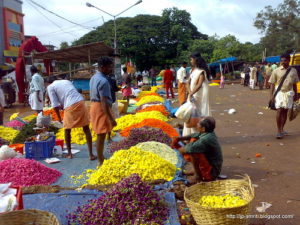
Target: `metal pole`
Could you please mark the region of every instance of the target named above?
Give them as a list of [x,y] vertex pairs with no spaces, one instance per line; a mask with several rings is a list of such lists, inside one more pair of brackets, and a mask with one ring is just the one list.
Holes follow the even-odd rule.
[[116,16],[114,16],[114,52],[116,55],[117,51],[117,35],[116,20]]

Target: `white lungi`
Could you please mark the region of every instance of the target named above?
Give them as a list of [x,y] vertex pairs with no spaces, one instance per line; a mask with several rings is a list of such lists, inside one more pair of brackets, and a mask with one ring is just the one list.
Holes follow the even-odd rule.
[[40,102],[38,101],[38,97],[37,93],[39,92],[34,92],[29,95],[29,103],[33,111],[34,110],[43,110],[44,103],[43,98],[43,92],[40,91],[39,94],[40,100],[42,100],[42,102]]

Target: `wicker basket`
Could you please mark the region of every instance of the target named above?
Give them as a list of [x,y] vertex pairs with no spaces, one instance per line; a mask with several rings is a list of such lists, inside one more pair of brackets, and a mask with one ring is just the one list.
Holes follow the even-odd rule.
[[[186,189],[184,194],[184,198],[195,220],[198,225],[242,225],[247,224],[247,220],[245,217],[249,214],[250,208],[250,204],[254,197],[254,190],[250,179],[248,175],[244,175],[242,179],[232,179],[209,182],[205,182],[194,185]],[[227,194],[238,195],[245,200],[246,200],[247,204],[243,206],[230,208],[211,208],[201,206],[198,202],[202,196],[209,195],[224,195]]]
[[0,225],[34,225],[32,224],[41,225],[60,225],[60,224],[56,216],[50,212],[38,210],[32,209],[34,210],[19,210],[6,213],[0,214]]

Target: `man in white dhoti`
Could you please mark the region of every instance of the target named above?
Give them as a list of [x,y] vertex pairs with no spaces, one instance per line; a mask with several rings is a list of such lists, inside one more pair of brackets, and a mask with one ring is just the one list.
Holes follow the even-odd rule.
[[296,68],[291,68],[291,69],[286,78],[283,82],[283,84],[280,90],[274,99],[274,93],[277,89],[283,78],[288,68],[289,68],[290,56],[289,54],[283,54],[281,57],[281,66],[273,71],[269,81],[270,85],[271,83],[270,101],[275,101],[275,108],[277,109],[277,113],[276,117],[278,132],[276,138],[281,140],[288,133],[284,131],[284,126],[287,120],[288,110],[292,108],[293,102],[298,99],[297,88],[296,84],[299,80]]
[[45,89],[44,84],[44,80],[40,74],[39,75],[38,70],[35,66],[31,66],[30,70],[32,75],[32,78],[30,84],[30,88],[29,103],[32,109],[33,110],[34,110],[38,113],[42,111],[43,110],[44,102],[44,93]]

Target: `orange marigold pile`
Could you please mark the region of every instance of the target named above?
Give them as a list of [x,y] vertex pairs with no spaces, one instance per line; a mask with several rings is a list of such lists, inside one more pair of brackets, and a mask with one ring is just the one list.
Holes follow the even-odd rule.
[[161,105],[152,105],[154,106],[150,106],[145,108],[141,110],[136,111],[139,112],[155,111],[158,111],[162,113],[163,115],[168,116],[169,114],[166,110],[165,106]]
[[149,118],[151,119],[146,119],[141,122],[128,127],[122,130],[120,133],[122,136],[127,137],[129,136],[131,129],[136,128],[140,128],[145,126],[159,128],[161,129],[167,134],[171,137],[175,137],[179,136],[178,132],[172,126],[165,122],[157,119],[153,119]]
[[[52,119],[52,120],[57,121],[59,121],[59,119],[56,113],[52,107],[51,109],[43,111],[43,114],[46,115],[51,115]],[[64,111],[60,110],[60,114],[62,121],[64,117]]]

